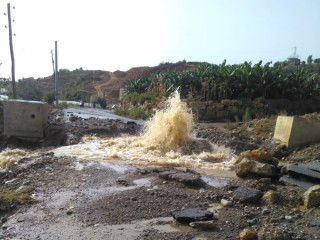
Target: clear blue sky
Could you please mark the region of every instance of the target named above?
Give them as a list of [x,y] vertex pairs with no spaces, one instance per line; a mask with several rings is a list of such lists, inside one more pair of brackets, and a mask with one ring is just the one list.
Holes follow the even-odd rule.
[[81,0],[77,1],[47,0],[10,0],[0,2],[0,8],[2,12],[0,34],[0,73],[2,77],[10,77],[11,64],[8,38],[7,17],[3,13],[7,12],[7,2],[16,7],[12,12],[13,24],[15,57],[16,61],[16,77],[20,78],[48,76],[52,74],[51,51],[54,47],[54,41],[58,41],[59,68],[73,70],[77,68],[114,71],[119,70],[126,70],[138,66],[154,66],[162,62],[176,62],[184,59],[188,61],[203,61],[220,64],[225,58],[230,64],[248,61],[256,62],[283,61],[293,53],[293,47],[297,46],[297,54],[305,61],[310,54],[315,58],[320,58],[320,0],[174,0]]

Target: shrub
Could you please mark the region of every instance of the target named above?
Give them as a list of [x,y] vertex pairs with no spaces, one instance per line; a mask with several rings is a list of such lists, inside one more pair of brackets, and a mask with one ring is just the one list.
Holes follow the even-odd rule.
[[54,92],[51,92],[47,93],[44,97],[44,101],[48,103],[49,104],[53,104],[56,99],[56,97]]
[[251,120],[252,116],[251,117],[251,112],[249,108],[246,108],[244,113],[242,117],[242,121],[247,121]]
[[125,116],[134,119],[146,119],[150,117],[153,113],[154,112],[150,111],[137,107],[134,107],[129,109],[125,108],[116,108],[114,112],[116,112],[114,113],[121,116]]
[[107,105],[106,99],[99,97],[96,101],[101,107],[102,109],[106,109]]

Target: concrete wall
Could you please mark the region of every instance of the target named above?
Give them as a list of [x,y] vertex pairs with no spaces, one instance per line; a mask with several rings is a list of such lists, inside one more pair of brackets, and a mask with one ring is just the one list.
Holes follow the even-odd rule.
[[27,137],[34,138],[43,138],[45,135],[45,130],[47,125],[48,119],[48,107],[47,103],[43,102],[32,101],[14,100],[3,101],[4,123],[4,135],[9,136]]
[[274,139],[278,139],[289,147],[299,146],[308,144],[313,143],[320,142],[320,120],[312,118],[293,117],[283,116],[278,116],[274,135]]

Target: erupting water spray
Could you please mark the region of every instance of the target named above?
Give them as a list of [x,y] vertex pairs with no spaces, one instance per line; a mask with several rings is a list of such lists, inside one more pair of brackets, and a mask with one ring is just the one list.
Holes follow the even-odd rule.
[[80,159],[86,159],[104,161],[124,161],[133,165],[190,167],[200,169],[230,169],[234,164],[229,160],[233,156],[226,149],[216,148],[208,141],[204,139],[199,139],[192,136],[192,132],[195,125],[192,112],[185,102],[181,101],[179,92],[175,91],[168,99],[163,110],[157,110],[155,114],[145,125],[142,136],[124,136],[117,138],[110,138],[102,139],[94,137],[85,137],[83,143],[75,145],[62,147],[54,151],[56,156],[63,155],[74,156]]
[[179,93],[177,89],[169,98],[166,102],[165,108],[163,110],[157,111],[151,120],[146,123],[143,136],[142,137],[142,143],[150,149],[158,149],[162,151],[166,151],[175,150],[178,148],[183,146],[188,140],[193,129],[194,125],[193,115],[191,109],[188,108],[185,102],[181,101]]

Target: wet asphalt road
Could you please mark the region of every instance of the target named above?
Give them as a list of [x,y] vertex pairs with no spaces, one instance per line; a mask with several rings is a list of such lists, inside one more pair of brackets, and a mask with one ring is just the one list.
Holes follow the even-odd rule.
[[135,123],[139,124],[143,124],[145,122],[142,120],[135,120],[128,118],[116,115],[112,111],[100,109],[89,108],[83,107],[84,108],[78,107],[69,107],[65,109],[64,110],[64,116],[67,122],[68,121],[71,114],[75,115],[84,119],[94,118],[105,119],[111,119],[115,120],[118,119],[126,123],[129,121],[137,122]]

